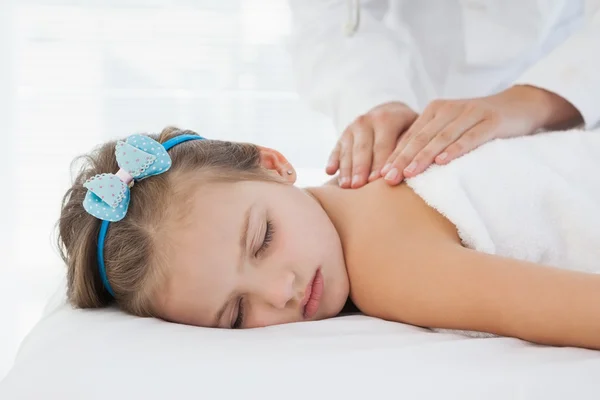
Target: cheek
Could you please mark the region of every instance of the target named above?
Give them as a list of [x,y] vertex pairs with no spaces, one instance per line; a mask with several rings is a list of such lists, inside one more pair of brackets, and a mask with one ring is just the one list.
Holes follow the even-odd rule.
[[283,267],[298,269],[299,264],[306,264],[313,256],[315,252],[309,249],[315,249],[315,244],[310,232],[308,232],[302,224],[302,220],[296,220],[292,219],[288,220],[286,226],[282,226],[278,236],[274,239],[275,251],[273,252],[274,260]]
[[308,212],[303,215],[298,215],[294,216],[292,221],[289,222],[290,232],[288,239],[288,243],[289,251],[293,253],[296,257],[309,258],[319,257],[326,250],[331,248],[332,244],[332,236],[329,228],[323,219],[313,213]]
[[263,308],[254,307],[251,312],[247,319],[245,324],[247,328],[258,328],[282,324],[293,322],[297,322],[298,319],[295,320],[291,315],[282,310],[269,309]]
[[318,244],[323,235],[322,220],[312,207],[308,207],[302,202],[296,202],[297,204],[289,210],[280,213],[280,218],[282,222],[284,235],[288,246],[292,248],[306,248],[307,245],[313,245]]
[[335,232],[332,234],[329,220],[315,200],[302,193],[289,192],[279,197],[280,199],[276,204],[272,204],[271,209],[279,225],[276,229],[275,237],[276,257],[280,262],[288,261],[294,264],[300,263],[311,268],[322,261],[335,245]]

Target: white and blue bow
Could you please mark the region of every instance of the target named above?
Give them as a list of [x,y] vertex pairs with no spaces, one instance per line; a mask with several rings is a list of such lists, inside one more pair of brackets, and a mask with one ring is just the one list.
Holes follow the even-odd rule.
[[166,172],[172,165],[171,159],[163,145],[147,136],[137,134],[128,137],[125,142],[118,141],[115,148],[116,159],[120,169],[116,174],[106,173],[96,175],[85,182],[83,186],[88,189],[83,205],[88,213],[99,219],[112,222],[120,221],[126,215],[130,200],[130,188],[134,182],[148,177]]

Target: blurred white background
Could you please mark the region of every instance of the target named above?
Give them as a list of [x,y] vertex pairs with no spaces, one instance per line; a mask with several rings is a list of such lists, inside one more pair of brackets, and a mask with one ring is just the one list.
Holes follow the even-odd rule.
[[322,169],[336,138],[333,128],[326,119],[308,110],[296,96],[290,62],[285,46],[290,30],[290,16],[285,0],[0,0],[0,214],[0,380],[9,369],[20,342],[39,318],[47,298],[55,290],[64,270],[55,248],[54,225],[59,215],[61,197],[70,184],[70,162],[75,156],[88,151],[102,141],[136,132],[155,132],[170,124],[191,129],[212,138],[258,142],[281,150],[297,167]]

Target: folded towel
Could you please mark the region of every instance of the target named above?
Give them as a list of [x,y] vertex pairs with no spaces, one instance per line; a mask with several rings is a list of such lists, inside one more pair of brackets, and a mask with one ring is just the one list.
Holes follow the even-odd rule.
[[[459,235],[465,246],[480,251],[561,268],[600,273],[600,131],[571,130],[540,134],[533,136],[492,141],[445,166],[433,166],[419,176],[407,180],[407,184],[430,205],[456,225]],[[471,336],[482,336],[472,333],[467,333]]]

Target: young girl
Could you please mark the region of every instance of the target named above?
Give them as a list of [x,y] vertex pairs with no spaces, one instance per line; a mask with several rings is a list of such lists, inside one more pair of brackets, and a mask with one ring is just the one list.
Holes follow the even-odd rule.
[[65,196],[59,226],[62,255],[68,266],[68,296],[75,306],[85,308],[103,307],[114,303],[127,312],[191,325],[226,328],[249,328],[334,317],[350,302],[367,315],[427,327],[512,336],[543,344],[576,346],[600,349],[600,274],[600,241],[600,132],[571,131],[493,142],[443,167],[436,166],[399,186],[390,187],[380,180],[351,191],[332,184],[306,189],[296,188],[294,169],[278,151],[254,145],[201,139],[195,133],[168,128],[159,135],[133,135],[124,142],[109,142],[87,157],[88,162]]

